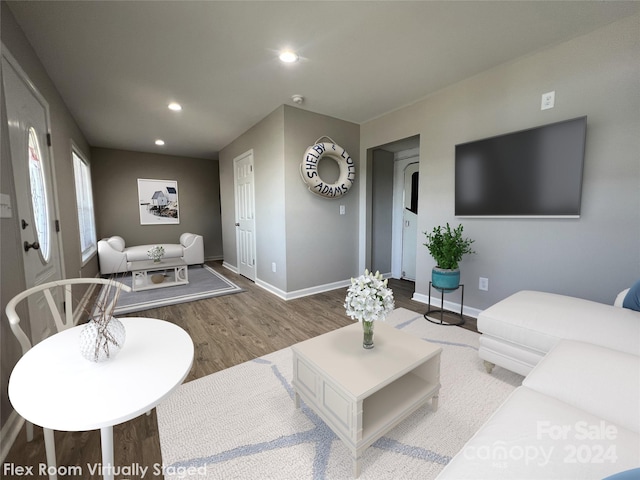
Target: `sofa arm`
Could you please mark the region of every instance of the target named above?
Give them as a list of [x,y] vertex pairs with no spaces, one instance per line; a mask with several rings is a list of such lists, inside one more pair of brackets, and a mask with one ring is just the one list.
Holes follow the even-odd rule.
[[98,251],[99,263],[101,275],[107,275],[115,273],[127,272],[127,263],[126,254],[124,251],[125,244],[123,238],[116,236],[114,236],[109,238],[98,241]]
[[202,264],[204,263],[204,246],[203,237],[200,235],[189,233],[183,233],[180,238],[180,242],[183,247],[183,255],[182,259],[189,265]]

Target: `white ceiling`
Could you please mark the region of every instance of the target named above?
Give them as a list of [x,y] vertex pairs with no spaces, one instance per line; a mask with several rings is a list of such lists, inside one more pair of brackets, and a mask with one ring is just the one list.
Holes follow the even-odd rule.
[[[218,151],[282,104],[292,104],[291,95],[300,94],[306,98],[301,108],[359,124],[416,101],[444,87],[502,63],[583,34],[640,10],[638,1],[265,1],[11,1],[10,7],[86,137],[92,146],[216,159]],[[297,64],[285,65],[278,61],[278,50],[287,47],[296,50],[302,58]],[[171,100],[183,104],[183,111],[175,114],[165,107]],[[166,140],[164,148],[153,145],[156,137]]]

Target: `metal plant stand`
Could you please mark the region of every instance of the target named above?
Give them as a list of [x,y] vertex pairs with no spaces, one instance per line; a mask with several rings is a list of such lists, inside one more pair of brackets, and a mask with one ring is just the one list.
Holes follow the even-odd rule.
[[[441,292],[441,304],[440,309],[431,309],[431,295],[432,283],[430,280],[429,285],[429,303],[427,312],[424,314],[424,318],[429,321],[438,325],[455,326],[463,325],[465,322],[463,315],[464,293],[464,283],[455,288],[440,288],[432,287]],[[443,315],[445,311],[443,307],[445,293],[451,293],[461,287],[462,289],[461,296],[460,313],[449,312],[460,317],[460,320],[456,322],[444,322]],[[440,321],[438,322],[426,316],[431,313],[436,313],[440,312]]]

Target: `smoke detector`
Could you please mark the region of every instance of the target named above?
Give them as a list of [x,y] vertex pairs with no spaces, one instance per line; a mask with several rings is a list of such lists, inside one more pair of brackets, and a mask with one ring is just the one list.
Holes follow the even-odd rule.
[[301,95],[296,94],[291,97],[293,102],[298,105],[302,104],[304,100],[304,97]]

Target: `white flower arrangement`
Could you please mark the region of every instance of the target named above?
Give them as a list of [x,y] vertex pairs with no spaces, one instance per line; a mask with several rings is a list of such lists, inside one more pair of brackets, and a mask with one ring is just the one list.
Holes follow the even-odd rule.
[[347,293],[344,306],[348,316],[361,322],[371,322],[377,320],[384,320],[389,313],[395,308],[394,299],[392,290],[387,286],[388,280],[383,280],[382,275],[378,272],[373,274],[366,270],[364,274],[357,278],[352,278]]
[[159,245],[151,248],[147,253],[148,257],[153,260],[156,261],[160,261],[160,259],[164,256],[165,252],[164,247]]

